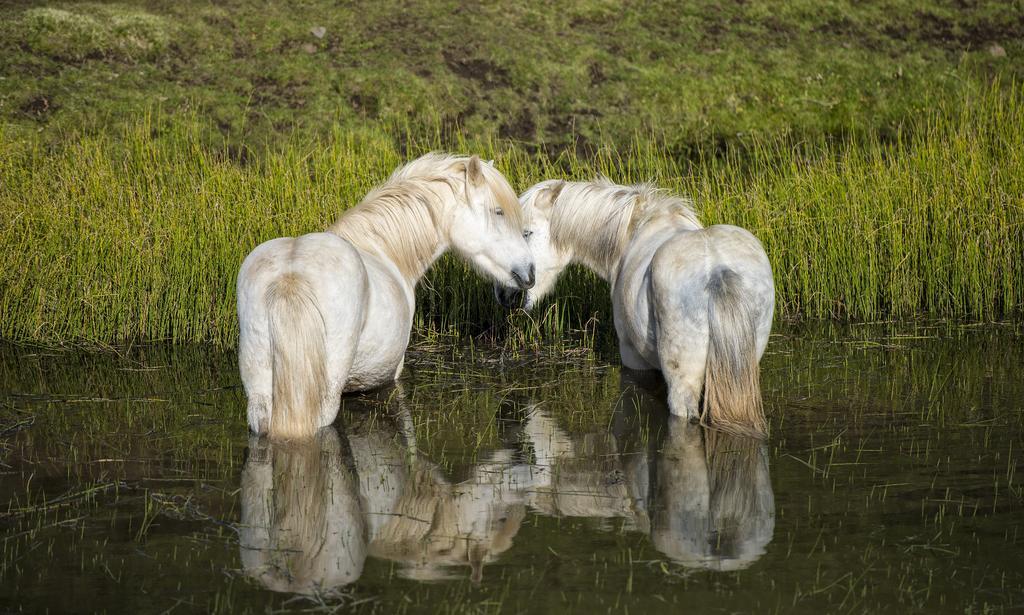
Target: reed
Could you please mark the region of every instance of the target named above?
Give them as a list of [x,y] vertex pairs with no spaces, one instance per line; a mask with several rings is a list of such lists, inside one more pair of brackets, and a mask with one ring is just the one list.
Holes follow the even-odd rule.
[[[22,341],[106,343],[158,339],[234,344],[237,334],[234,287],[238,267],[249,250],[268,238],[321,230],[405,159],[436,147],[491,157],[518,190],[547,177],[590,178],[599,173],[621,182],[649,180],[693,196],[705,223],[729,222],[748,228],[762,240],[774,266],[780,317],[834,317],[854,320],[925,315],[985,320],[1020,313],[1024,298],[1024,89],[980,84],[964,105],[942,108],[910,120],[886,139],[869,134],[847,139],[799,141],[783,136],[748,139],[746,146],[721,153],[708,149],[684,160],[667,155],[660,139],[643,134],[624,147],[600,146],[585,155],[568,149],[559,154],[529,151],[516,144],[403,126],[334,133],[316,142],[297,140],[244,157],[224,143],[210,143],[204,119],[147,114],[119,134],[77,137],[52,148],[42,141],[0,132],[0,337]],[[523,341],[540,341],[580,330],[612,331],[607,288],[591,275],[577,270],[566,277],[550,305],[530,315],[507,315],[495,305],[489,286],[452,258],[445,258],[421,286],[416,326],[421,330],[477,334],[511,325]]]

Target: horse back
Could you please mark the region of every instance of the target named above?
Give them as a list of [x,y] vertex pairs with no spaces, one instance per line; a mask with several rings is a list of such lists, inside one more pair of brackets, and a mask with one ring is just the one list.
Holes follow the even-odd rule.
[[296,273],[308,278],[319,289],[325,289],[335,285],[346,279],[357,282],[366,275],[359,253],[349,242],[331,233],[313,233],[296,237],[282,237],[269,240],[256,247],[244,260],[239,272],[238,287],[240,298],[243,291],[249,292],[256,291],[264,292],[272,283],[287,274]]
[[667,240],[655,251],[650,268],[650,291],[653,297],[662,299],[652,302],[688,319],[703,320],[707,317],[707,306],[717,282],[725,275],[736,282],[737,290],[755,318],[758,342],[758,355],[763,352],[774,312],[774,287],[771,267],[764,249],[759,240],[746,229],[730,225],[715,225],[702,229],[679,232]]
[[654,252],[650,266],[651,282],[655,288],[671,292],[685,290],[693,295],[703,295],[707,285],[717,273],[724,269],[732,271],[754,292],[759,293],[766,291],[773,294],[771,266],[761,243],[748,230],[729,225],[716,225],[702,229],[682,231],[665,240]]

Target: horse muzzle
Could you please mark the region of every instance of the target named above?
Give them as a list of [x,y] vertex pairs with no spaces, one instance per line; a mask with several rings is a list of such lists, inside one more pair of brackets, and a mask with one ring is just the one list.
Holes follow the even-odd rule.
[[511,274],[516,284],[520,290],[527,290],[533,287],[535,283],[535,267],[532,263],[526,268],[516,268],[512,270]]
[[523,307],[526,299],[527,293],[521,290],[500,285],[495,285],[493,289],[495,297],[499,304],[505,308],[511,310]]

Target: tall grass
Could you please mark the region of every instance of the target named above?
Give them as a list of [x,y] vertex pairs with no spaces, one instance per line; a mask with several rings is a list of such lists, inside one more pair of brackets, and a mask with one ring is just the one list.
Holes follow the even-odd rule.
[[[55,149],[0,133],[0,336],[17,340],[109,342],[140,339],[233,343],[237,334],[234,285],[238,265],[250,250],[265,239],[320,230],[407,158],[440,145],[442,138],[412,140],[400,129],[336,133],[318,143],[295,143],[239,161],[226,148],[203,142],[202,122],[193,117],[145,116],[119,134],[76,138]],[[601,147],[590,155],[530,153],[512,143],[472,142],[456,137],[449,147],[494,158],[517,190],[548,177],[589,178],[600,173],[622,182],[650,180],[694,196],[705,223],[727,222],[747,227],[763,241],[775,271],[779,314],[867,319],[924,314],[987,319],[1020,312],[1024,302],[1024,92],[1019,87],[980,87],[965,105],[912,119],[889,141],[869,136],[853,141],[794,142],[785,138],[752,139],[748,148],[688,161],[665,156],[657,139],[638,138],[626,148]],[[445,259],[421,286],[417,325],[425,329],[475,332],[507,318],[494,304],[489,287],[453,259]],[[517,322],[545,336],[584,326],[595,313],[609,323],[607,288],[586,273],[576,272],[563,281],[555,305]]]

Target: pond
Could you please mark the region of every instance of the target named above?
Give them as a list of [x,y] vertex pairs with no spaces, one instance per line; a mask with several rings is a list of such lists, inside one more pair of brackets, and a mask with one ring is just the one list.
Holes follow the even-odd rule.
[[233,352],[152,346],[97,353],[0,345],[0,585],[0,609],[33,611],[188,612],[612,612],[999,612],[1024,608],[1024,387],[1024,331],[1019,324],[896,323],[861,325],[802,324],[779,327],[762,362],[763,393],[772,433],[765,443],[732,437],[668,418],[661,383],[621,371],[614,354],[574,348],[516,352],[466,345],[414,345],[399,386],[370,395],[346,397],[339,420],[310,446],[281,446],[248,437]]

